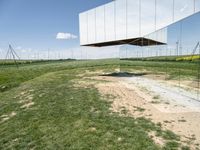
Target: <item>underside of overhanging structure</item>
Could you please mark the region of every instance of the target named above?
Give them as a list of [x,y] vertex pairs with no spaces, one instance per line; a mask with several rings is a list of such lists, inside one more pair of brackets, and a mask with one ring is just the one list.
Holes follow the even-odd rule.
[[84,12],[79,14],[80,40],[80,46],[89,46],[98,47],[118,45],[127,44],[141,46],[160,45],[167,44],[168,34],[167,27],[188,17],[197,13],[200,12],[200,0],[116,0],[106,4]]
[[136,38],[134,39],[127,39],[115,41],[111,41],[99,43],[95,43],[86,45],[82,45],[84,46],[99,47],[111,46],[120,45],[126,44],[138,46],[147,46],[160,45],[164,45],[167,43],[164,43],[150,39],[144,38]]

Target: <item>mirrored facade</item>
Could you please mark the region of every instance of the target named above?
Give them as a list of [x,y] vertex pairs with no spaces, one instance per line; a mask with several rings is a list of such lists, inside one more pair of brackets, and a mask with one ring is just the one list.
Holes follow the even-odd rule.
[[[135,46],[127,45],[121,46],[120,51],[120,58],[144,58],[160,56],[167,56],[188,55],[193,55],[193,51],[195,55],[196,54],[199,54],[199,50],[194,52],[195,47],[200,40],[200,12],[196,14],[177,22],[164,28],[163,29],[153,33],[146,36],[144,37],[149,38],[156,40],[156,37],[160,39],[164,38],[163,40],[169,42],[165,45],[159,45],[140,47],[142,46]],[[158,32],[166,32],[167,36],[168,37],[162,37],[161,38],[162,34]]]
[[90,10],[82,13],[79,15],[80,27],[80,44],[84,46],[105,46],[127,44],[137,45],[144,46],[148,46],[148,42],[151,45],[162,45],[167,43],[167,29],[166,27],[190,16],[200,11],[200,0],[117,0]]
[[[191,16],[178,21],[158,31],[145,36],[145,38],[150,38],[155,40],[163,38],[161,32],[166,32],[168,38],[162,40],[167,40],[167,44],[163,45],[143,46],[145,47],[138,46],[124,45],[120,47],[120,72],[126,73],[126,72],[134,74],[144,74],[145,78],[152,77],[153,80],[157,80],[175,84],[180,89],[188,88],[186,89],[193,88],[193,99],[200,99],[200,60],[199,62],[200,56],[200,12]],[[182,94],[181,90],[177,92]]]

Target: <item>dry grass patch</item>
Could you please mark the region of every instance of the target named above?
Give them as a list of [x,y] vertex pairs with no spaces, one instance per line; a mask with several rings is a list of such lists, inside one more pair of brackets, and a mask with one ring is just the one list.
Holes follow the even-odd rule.
[[9,114],[7,114],[0,116],[1,122],[0,120],[1,123],[10,119],[15,116],[16,116],[17,113],[13,111],[14,112],[12,112]]
[[166,144],[166,140],[161,137],[156,136],[156,132],[154,131],[152,131],[148,133],[149,137],[154,141],[154,143],[162,147]]

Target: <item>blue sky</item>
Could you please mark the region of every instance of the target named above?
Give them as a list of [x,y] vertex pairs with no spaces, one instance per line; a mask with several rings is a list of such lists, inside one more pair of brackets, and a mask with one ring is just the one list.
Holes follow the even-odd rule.
[[0,47],[3,48],[7,47],[9,42],[15,46],[24,48],[39,49],[49,49],[47,48],[56,49],[63,49],[71,47],[79,46],[79,38],[71,40],[56,40],[56,34],[60,32],[69,33],[74,35],[79,36],[78,14],[81,12],[111,1],[112,0],[0,0]]
[[[49,48],[51,57],[54,58],[64,58],[71,57],[75,55],[78,58],[94,58],[115,57],[119,57],[118,47],[112,47],[99,49],[87,48],[84,47],[80,49],[79,44],[79,22],[78,15],[79,13],[95,7],[106,3],[113,0],[0,0],[0,58],[4,58],[5,53],[8,47],[9,42],[16,49],[20,56],[24,58],[47,58],[47,52]],[[199,14],[187,19],[189,21],[185,21],[183,27],[183,36],[187,37],[185,41],[188,42],[191,47],[194,47],[195,43],[199,40],[200,31],[199,28],[200,24],[199,17],[200,19],[200,14]],[[179,23],[171,26],[168,30],[168,37],[170,45],[174,46],[175,43],[179,34]],[[73,39],[67,40],[60,40],[56,39],[57,33],[68,33],[72,35]],[[136,48],[129,46],[128,48],[129,52],[128,54],[135,56],[137,47]],[[128,49],[125,45],[122,49]],[[59,35],[62,37],[62,34]],[[141,53],[141,50],[138,51]]]

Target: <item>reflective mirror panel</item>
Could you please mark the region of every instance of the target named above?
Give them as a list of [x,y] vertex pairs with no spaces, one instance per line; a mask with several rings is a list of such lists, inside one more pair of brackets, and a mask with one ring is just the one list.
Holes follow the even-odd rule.
[[105,41],[105,13],[104,15],[105,7],[103,6],[99,6],[101,7],[97,7],[96,10],[96,41],[97,43]]
[[[178,22],[169,26],[158,31],[145,36],[145,38],[162,41],[167,41],[167,45],[158,46],[160,45],[142,47],[136,46],[124,45],[120,47],[120,72],[127,72],[138,76],[134,77],[143,76],[148,78],[150,77],[157,80],[158,76],[160,80],[172,82],[181,88],[186,87],[195,88],[195,90],[199,90],[198,83],[200,83],[199,72],[200,65],[199,60],[200,50],[200,46],[198,46],[198,42],[200,42],[200,13],[197,13]],[[196,100],[198,94],[194,92],[193,96]]]
[[187,17],[193,13],[194,13],[194,0],[175,0],[174,5],[174,14],[175,18],[174,16],[175,21],[178,21],[186,17]]
[[116,5],[115,3],[116,7],[116,19],[115,17],[116,21],[116,40],[125,39],[126,39],[127,32],[126,27],[126,17],[127,19],[126,12],[126,7],[127,5],[126,0],[119,0],[115,1]]
[[94,9],[89,11],[88,12],[88,43],[90,44],[91,43],[95,43],[96,41],[96,24],[95,19],[96,21],[95,16],[95,11],[97,10]]
[[167,43],[167,34],[168,36],[167,32],[167,28],[162,28],[164,29],[161,29],[146,36],[145,37],[145,38],[150,39],[155,41],[159,41],[163,43]]
[[80,43],[81,45],[89,42],[88,41],[87,39],[88,37],[87,33],[88,35],[87,28],[87,13],[81,13],[79,16],[79,20],[80,24],[79,24],[80,38]]
[[195,12],[199,12],[200,10],[200,0],[195,0]]
[[139,1],[141,0],[127,0],[127,38],[139,37],[140,36],[139,33],[140,35],[139,29],[140,31],[140,17],[139,13],[140,5],[139,6],[140,2]]
[[146,35],[151,33],[155,31],[156,30],[155,27],[155,0],[141,0],[141,35]]
[[106,5],[105,6],[105,27],[106,41],[114,41],[115,39],[115,3],[110,3]]
[[173,0],[157,0],[156,3],[156,29],[158,30],[163,28],[169,25],[173,22]]
[[[130,42],[136,45],[144,45],[139,42],[131,42],[140,38],[149,37],[150,39],[155,40],[153,44],[151,41],[151,45],[156,44],[161,44],[166,41],[166,32],[164,28],[177,22],[190,16],[195,13],[200,12],[200,0],[116,0],[104,5],[88,11],[84,13],[80,14],[80,37],[81,45],[100,46],[105,46],[121,44],[130,44]],[[104,44],[108,42],[110,44]],[[155,31],[157,32],[155,35]]]

